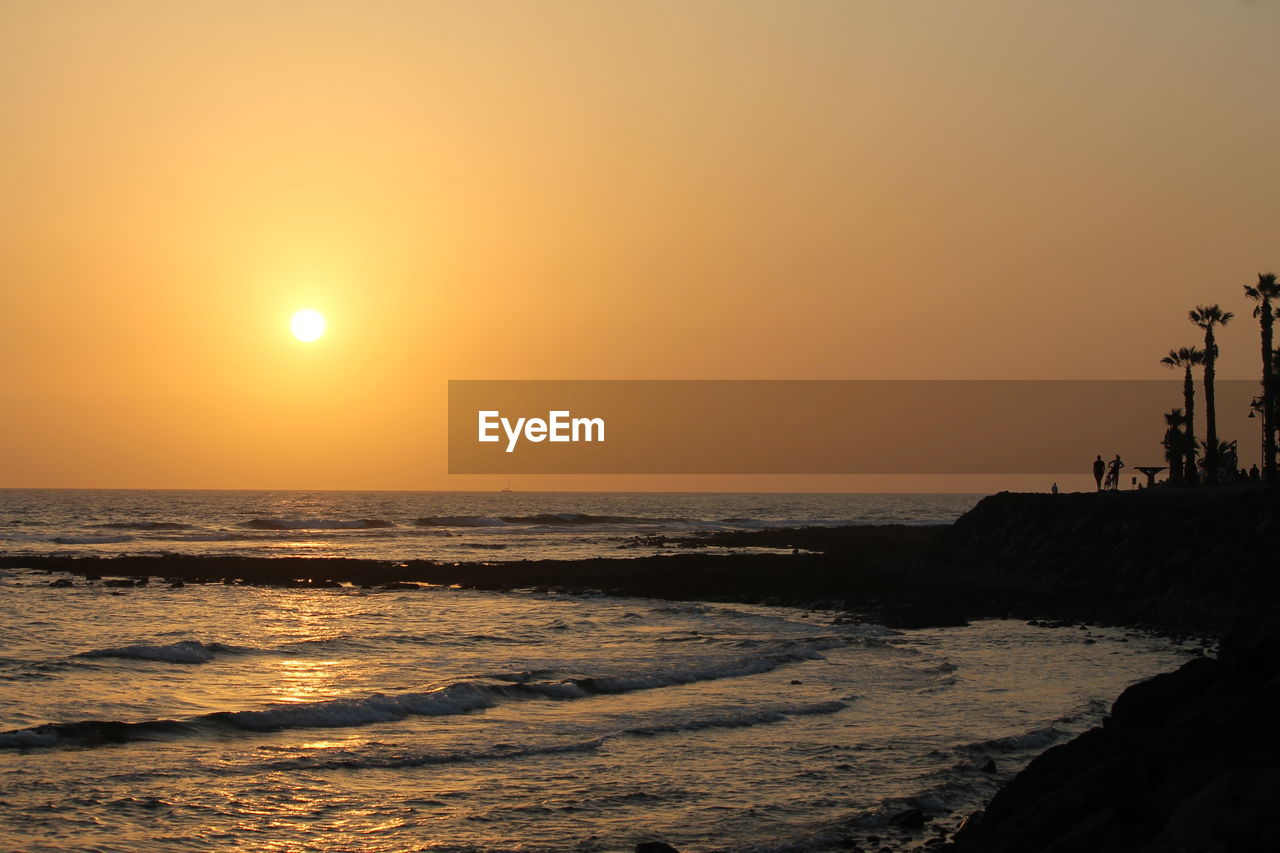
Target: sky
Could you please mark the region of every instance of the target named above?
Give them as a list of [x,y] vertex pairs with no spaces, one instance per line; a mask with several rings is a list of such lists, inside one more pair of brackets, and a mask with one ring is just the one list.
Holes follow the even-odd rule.
[[[1178,0],[904,0],[673,2],[167,2],[0,2],[0,487],[495,489],[494,478],[446,475],[446,399],[448,379],[1169,379],[1158,358],[1199,338],[1185,311],[1216,301],[1239,316],[1221,333],[1221,376],[1253,377],[1258,336],[1240,287],[1280,264],[1278,1]],[[545,478],[519,483],[527,488],[987,490],[993,482],[859,478]],[[309,306],[326,315],[327,334],[307,345],[289,334],[290,315]]]

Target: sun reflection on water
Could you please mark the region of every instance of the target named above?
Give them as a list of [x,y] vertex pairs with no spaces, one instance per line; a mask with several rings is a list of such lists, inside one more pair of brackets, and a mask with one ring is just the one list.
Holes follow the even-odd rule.
[[279,662],[277,680],[272,692],[277,701],[292,703],[316,701],[335,698],[341,693],[337,686],[344,668],[342,661],[330,660],[313,660],[287,659]]

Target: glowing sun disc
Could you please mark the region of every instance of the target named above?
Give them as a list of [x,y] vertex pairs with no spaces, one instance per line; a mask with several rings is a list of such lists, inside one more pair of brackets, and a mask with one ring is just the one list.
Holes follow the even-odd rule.
[[326,326],[325,319],[319,312],[312,309],[303,309],[294,314],[291,321],[291,328],[294,335],[298,340],[305,342],[313,342],[323,335]]

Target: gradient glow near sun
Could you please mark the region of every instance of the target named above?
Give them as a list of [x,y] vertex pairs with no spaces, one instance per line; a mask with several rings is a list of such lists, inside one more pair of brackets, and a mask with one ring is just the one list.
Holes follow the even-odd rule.
[[326,326],[325,318],[318,311],[311,309],[303,309],[294,314],[291,321],[291,328],[294,335],[300,342],[312,342],[323,336]]

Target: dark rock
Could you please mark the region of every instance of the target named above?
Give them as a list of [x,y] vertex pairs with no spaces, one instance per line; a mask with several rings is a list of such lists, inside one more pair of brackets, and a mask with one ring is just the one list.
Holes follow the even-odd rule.
[[0,568],[179,578],[190,584],[197,578],[244,579],[248,584],[289,587],[321,586],[298,580],[308,578],[364,585],[412,581],[469,589],[599,590],[612,595],[808,606],[816,601],[857,602],[860,612],[849,618],[904,628],[961,625],[974,618],[1009,616],[1055,625],[1096,622],[1156,625],[1202,636],[1225,629],[1234,615],[1280,599],[1280,577],[1271,543],[1259,530],[1280,530],[1280,488],[1157,489],[1117,494],[998,494],[984,499],[954,524],[933,526],[881,525],[720,532],[694,537],[720,551],[737,547],[802,549],[805,554],[688,552],[630,559],[544,560],[462,563],[307,557],[260,558],[229,555],[130,555],[111,558],[0,555]]
[[959,853],[1012,853],[1025,850],[1050,851],[1243,851],[1280,850],[1280,806],[1274,792],[1280,789],[1280,746],[1272,734],[1275,707],[1280,706],[1280,637],[1275,616],[1264,619],[1272,624],[1238,631],[1223,640],[1221,658],[1193,658],[1179,669],[1131,686],[1117,699],[1104,725],[1043,753],[998,792],[980,820],[971,816],[956,834],[951,849]]
[[650,841],[637,844],[635,848],[635,853],[679,853],[678,850],[670,845],[660,841]]
[[1257,530],[1280,524],[1280,489],[1217,488],[1213,489],[1156,489],[1130,493],[1049,495],[1002,493],[985,498],[936,539],[935,552],[973,582],[990,583],[1001,577],[1024,586],[1025,596],[1014,609],[1025,611],[1033,599],[1035,612],[1026,616],[1070,618],[1184,627],[1202,633],[1206,625],[1224,629],[1237,613],[1280,598],[1280,578],[1271,549],[1262,546]]
[[982,773],[993,774],[997,773],[997,766],[994,760],[990,759],[979,768]]
[[890,819],[890,824],[896,827],[911,830],[917,830],[923,828],[926,821],[926,817],[923,811],[917,808],[915,808],[893,815]]
[[61,578],[49,582],[48,586],[54,588],[59,588],[74,587],[75,583],[71,580],[66,578]]

